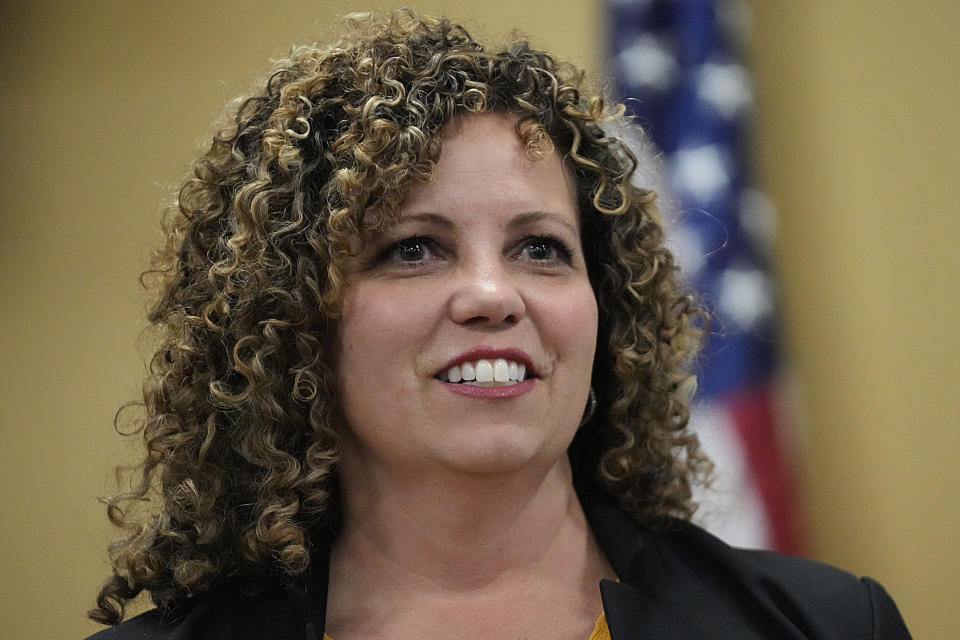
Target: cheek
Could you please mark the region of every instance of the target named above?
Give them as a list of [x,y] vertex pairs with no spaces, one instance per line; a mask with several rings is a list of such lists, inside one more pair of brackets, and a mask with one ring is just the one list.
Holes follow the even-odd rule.
[[592,377],[592,372],[597,343],[598,323],[598,312],[595,300],[591,289],[589,296],[589,300],[582,317],[578,319],[581,330],[579,333],[582,342],[583,356],[586,362],[585,371],[585,375],[589,381]]
[[553,313],[551,314],[553,331],[557,337],[558,347],[567,352],[571,358],[588,360],[592,365],[596,344],[598,325],[598,309],[592,289],[587,286],[577,290],[574,294],[567,297],[565,304],[562,298],[555,301]]
[[[378,374],[401,353],[416,351],[420,336],[426,323],[426,311],[424,302],[415,292],[399,290],[395,287],[385,287],[364,283],[348,290],[344,297],[339,334],[339,358],[341,374],[345,376],[361,373],[354,370],[361,366],[371,376],[370,367],[375,367]],[[341,379],[350,380],[349,376]]]
[[375,295],[366,295],[366,287],[361,287],[348,292],[344,297],[340,327],[340,349],[339,360],[341,367],[341,380],[347,381],[353,379],[355,375],[363,375],[356,369],[365,369],[371,362],[383,356],[381,336],[391,331],[389,324],[389,314],[384,313],[383,302]]
[[337,376],[341,384],[341,398],[347,430],[364,442],[379,442],[391,432],[390,426],[402,408],[397,399],[411,396],[418,383],[416,360],[422,349],[422,342],[429,326],[425,302],[413,291],[400,291],[397,287],[381,286],[377,283],[364,282],[353,286],[345,292],[338,331]]

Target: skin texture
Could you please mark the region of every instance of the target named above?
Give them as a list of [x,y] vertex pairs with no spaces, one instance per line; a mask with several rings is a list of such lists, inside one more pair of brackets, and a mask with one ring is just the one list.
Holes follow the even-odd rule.
[[[571,184],[556,151],[531,160],[518,139],[515,118],[501,114],[469,115],[447,132],[434,183],[414,189],[401,209],[398,228],[368,241],[364,252],[354,260],[344,298],[338,365],[347,423],[339,472],[345,509],[344,534],[332,553],[327,633],[333,638],[482,637],[502,636],[587,638],[601,609],[596,583],[614,575],[597,547],[575,496],[566,452],[585,407],[596,340],[597,308],[581,251],[577,211]],[[479,398],[458,394],[434,376],[456,355],[476,346],[523,349],[537,373],[527,392],[508,398]]]

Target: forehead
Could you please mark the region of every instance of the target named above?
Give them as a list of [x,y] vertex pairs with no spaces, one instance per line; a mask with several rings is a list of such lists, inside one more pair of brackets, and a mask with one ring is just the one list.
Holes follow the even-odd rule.
[[469,115],[452,123],[444,134],[441,154],[434,171],[434,181],[426,185],[417,185],[411,189],[400,211],[401,222],[405,214],[436,213],[445,215],[486,213],[491,214],[511,214],[540,211],[562,214],[577,224],[576,202],[574,184],[558,152],[554,150],[537,159],[529,155],[516,130],[517,118],[507,114],[494,113]]

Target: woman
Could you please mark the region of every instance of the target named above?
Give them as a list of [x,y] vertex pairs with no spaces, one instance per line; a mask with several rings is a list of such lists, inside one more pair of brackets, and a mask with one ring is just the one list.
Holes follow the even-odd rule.
[[683,368],[694,352],[703,315],[683,288],[664,240],[652,192],[631,185],[634,155],[602,127],[619,116],[579,93],[580,74],[522,42],[487,52],[459,26],[400,12],[383,21],[354,17],[343,40],[331,47],[298,49],[273,72],[263,93],[245,100],[181,189],[155,269],[158,299],[150,317],[163,336],[145,392],[144,459],[138,488],[109,500],[110,519],[133,528],[133,508],[157,492],[153,514],[112,547],[114,571],[90,617],[116,625],[127,602],[146,589],[158,608],[95,636],[99,638],[584,638],[792,638],[909,637],[895,606],[879,585],[809,561],[732,549],[685,521],[692,515],[691,486],[710,472],[694,436],[687,431],[689,377]]

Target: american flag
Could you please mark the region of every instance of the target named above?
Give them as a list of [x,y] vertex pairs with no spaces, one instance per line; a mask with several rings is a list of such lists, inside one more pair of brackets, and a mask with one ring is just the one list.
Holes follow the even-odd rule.
[[699,391],[690,423],[719,470],[714,489],[699,493],[702,509],[699,522],[732,544],[796,552],[799,546],[794,486],[792,482],[789,437],[783,432],[780,411],[784,380],[776,306],[777,297],[770,267],[770,251],[775,225],[774,211],[765,195],[751,182],[749,142],[754,110],[751,77],[743,62],[743,47],[750,15],[744,3],[737,0],[608,0],[612,74],[618,96],[659,151],[668,205],[669,236],[684,273],[712,315],[712,326],[697,370]]

